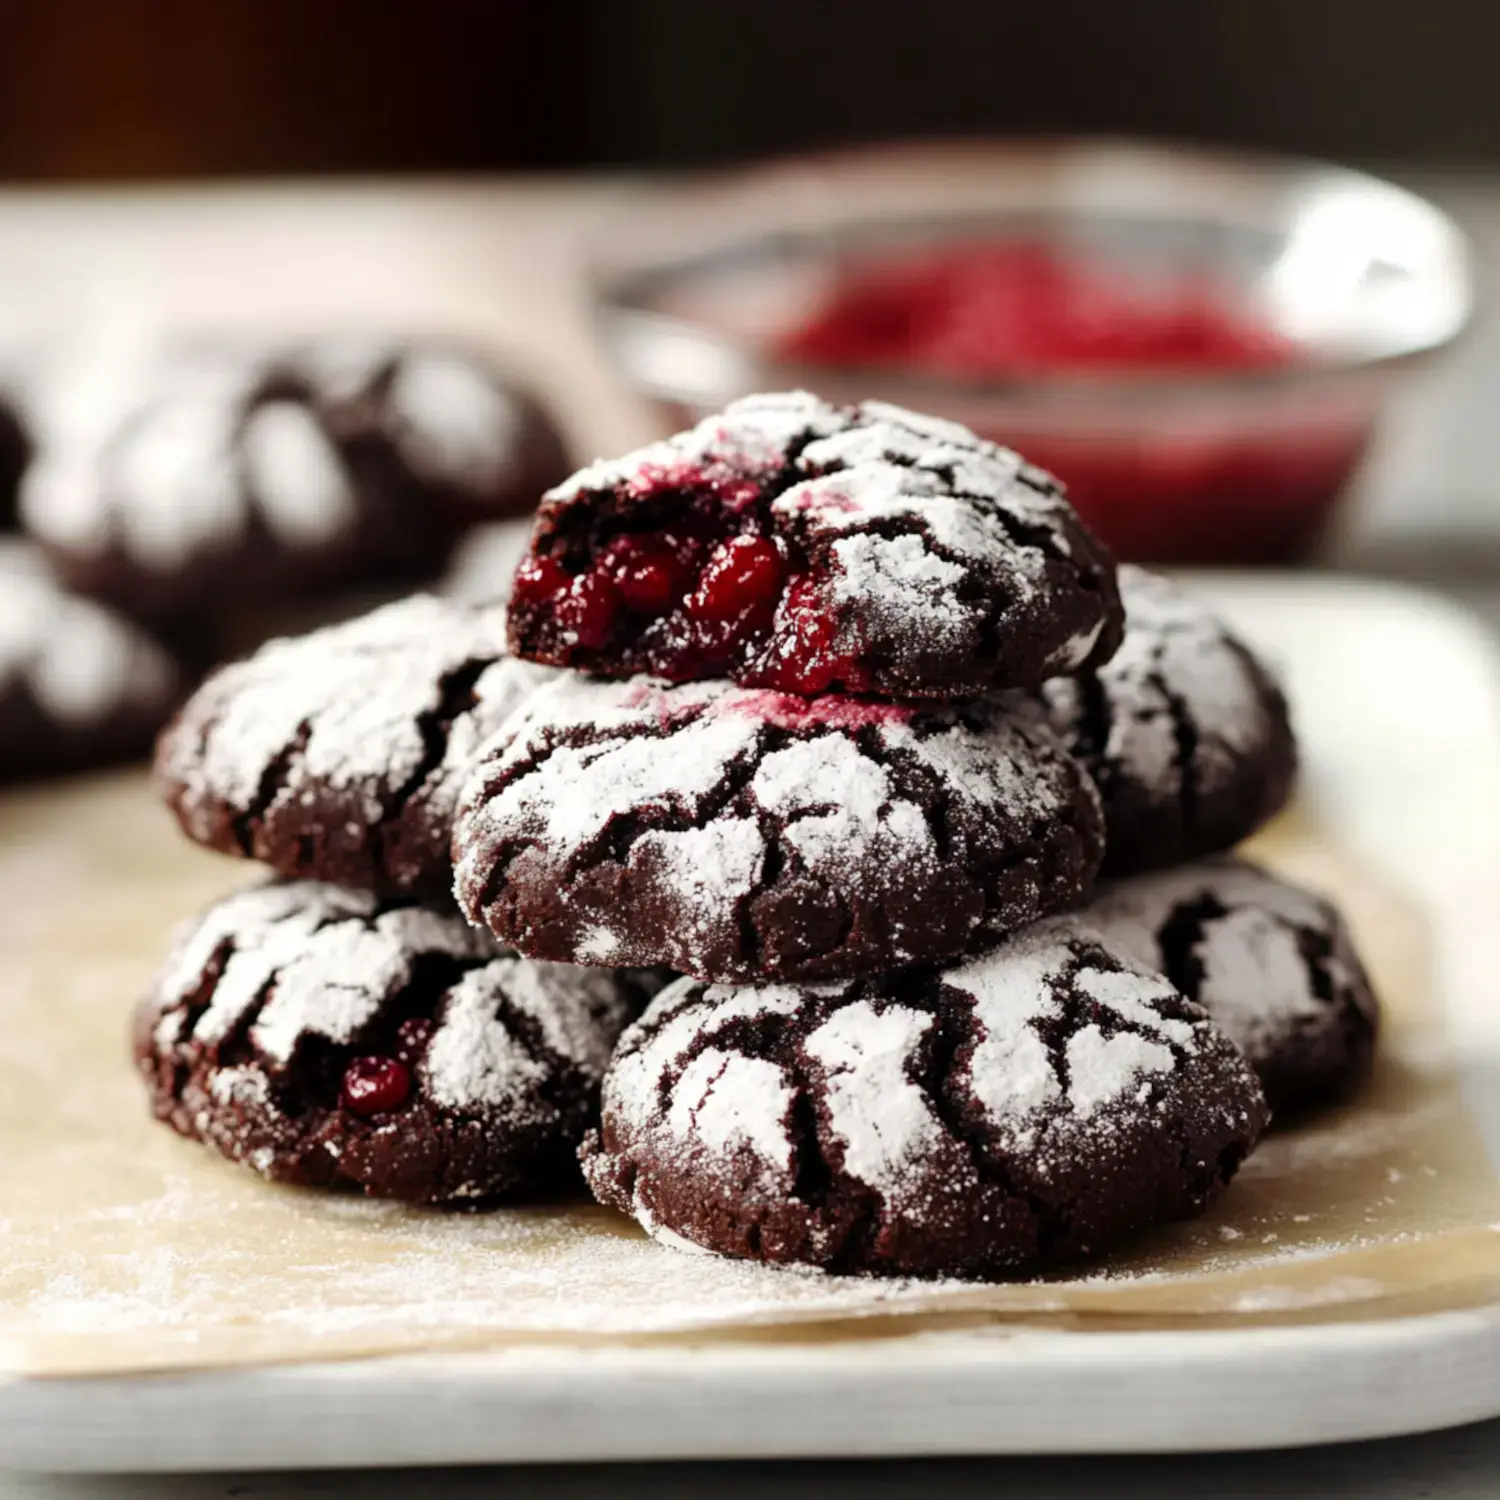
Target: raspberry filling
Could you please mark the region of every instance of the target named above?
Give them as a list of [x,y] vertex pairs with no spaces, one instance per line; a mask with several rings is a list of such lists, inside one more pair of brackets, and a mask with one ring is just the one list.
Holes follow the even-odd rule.
[[411,1091],[411,1074],[409,1066],[398,1058],[378,1056],[363,1056],[354,1059],[345,1070],[340,1097],[341,1106],[357,1116],[367,1117],[396,1110],[406,1103]]
[[909,724],[915,711],[906,705],[837,694],[819,696],[812,699],[769,690],[751,689],[721,699],[716,711],[737,714],[790,731],[802,731],[827,728],[852,732],[867,728]]
[[740,681],[800,693],[818,693],[836,685],[857,691],[865,684],[854,653],[839,641],[839,629],[803,559],[770,522],[769,497],[761,487],[738,476],[678,470],[644,475],[632,484],[627,508],[567,521],[516,574],[510,610],[511,630],[527,656],[559,665],[652,674],[676,681],[733,673]]

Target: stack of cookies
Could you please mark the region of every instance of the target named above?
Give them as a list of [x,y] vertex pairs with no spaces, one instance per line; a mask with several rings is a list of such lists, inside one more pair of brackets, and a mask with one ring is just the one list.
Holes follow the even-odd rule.
[[419,598],[305,639],[279,642],[209,680],[162,739],[162,791],[189,837],[267,863],[281,879],[224,902],[185,934],[138,1018],[137,1053],[161,1118],[273,1177],[443,1203],[557,1191],[576,1152],[592,1192],[671,1245],[843,1272],[1007,1278],[1104,1252],[1136,1229],[1198,1212],[1222,1191],[1269,1121],[1344,1097],[1369,1067],[1376,1020],[1370,989],[1336,911],[1224,853],[1285,803],[1296,762],[1285,702],[1268,672],[1220,620],[1161,578],[1114,566],[1047,475],[960,427],[875,403],[842,408],[799,393],[748,398],[672,440],[581,472],[546,495],[506,611]]

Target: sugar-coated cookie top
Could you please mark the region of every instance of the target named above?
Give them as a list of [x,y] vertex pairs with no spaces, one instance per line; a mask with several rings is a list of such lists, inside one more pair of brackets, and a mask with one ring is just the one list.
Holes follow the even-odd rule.
[[[428,1001],[437,1021],[418,1072],[427,1096],[442,1107],[515,1121],[526,1111],[545,1111],[547,1075],[560,1058],[597,1079],[628,1011],[624,993],[610,972],[534,963],[512,954],[453,914],[422,906],[385,904],[369,895],[315,882],[287,882],[245,890],[211,909],[182,932],[153,998],[159,1014],[154,1035],[159,1051],[187,1044],[215,1048],[247,1021],[252,1061],[218,1074],[218,1090],[266,1089],[267,1071],[287,1067],[299,1049],[318,1039],[344,1048],[357,1043],[418,980],[419,966],[434,958],[453,960],[445,993]],[[209,1004],[194,1014],[206,974],[215,974]]]

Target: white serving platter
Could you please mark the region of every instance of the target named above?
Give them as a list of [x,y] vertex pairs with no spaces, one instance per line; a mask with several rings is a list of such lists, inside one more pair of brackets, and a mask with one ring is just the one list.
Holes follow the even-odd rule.
[[[217,1470],[648,1458],[1179,1451],[1283,1446],[1422,1431],[1500,1415],[1500,1304],[1424,1316],[1250,1329],[1119,1333],[1002,1326],[834,1341],[657,1343],[591,1349],[546,1342],[494,1352],[103,1379],[0,1379],[0,1467],[61,1471]],[[1500,1102],[1492,1094],[1500,967],[1500,667],[1487,632],[1456,608],[1421,592],[1327,577],[1217,576],[1195,581],[1284,666],[1305,743],[1308,785],[1345,843],[1417,894],[1433,918],[1440,995],[1492,1159],[1500,1142]]]

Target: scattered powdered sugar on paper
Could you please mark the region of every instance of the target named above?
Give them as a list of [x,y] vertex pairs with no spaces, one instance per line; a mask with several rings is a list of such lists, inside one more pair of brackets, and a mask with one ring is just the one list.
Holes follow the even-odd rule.
[[19,680],[43,711],[65,725],[86,728],[125,706],[166,704],[176,691],[180,674],[164,651],[129,622],[89,600],[66,592],[55,582],[36,550],[24,542],[0,540],[0,690]]
[[[1275,1322],[1276,1304],[1295,1301],[1301,1318],[1367,1282],[1371,1316],[1407,1293],[1459,1301],[1453,1234],[1484,1237],[1468,1263],[1494,1269],[1495,1182],[1442,1050],[1422,1066],[1381,1069],[1354,1106],[1270,1136],[1247,1163],[1224,1201],[1202,1219],[1123,1247],[1105,1269],[1008,1286],[836,1277],[683,1254],[647,1240],[622,1216],[578,1202],[484,1214],[422,1212],[352,1197],[275,1188],[151,1122],[120,1038],[122,996],[138,992],[159,962],[165,933],[174,917],[210,899],[234,873],[189,847],[162,820],[140,780],[97,783],[74,790],[51,810],[31,792],[0,807],[0,922],[7,941],[7,1039],[0,1088],[9,1106],[0,1158],[0,1356],[9,1370],[70,1375],[502,1347],[535,1337],[565,1344],[678,1332],[712,1340],[714,1331],[889,1314],[1059,1315],[1073,1328],[1126,1314],[1148,1326],[1235,1314],[1238,1302]],[[1371,901],[1364,870],[1312,846],[1361,921],[1355,924],[1387,991],[1395,1035],[1443,1039],[1407,905],[1390,922],[1387,890]],[[714,1008],[795,1013],[798,992],[713,989]],[[91,941],[79,943],[76,911],[89,911]],[[679,1004],[692,1004],[702,987],[676,985]]]

